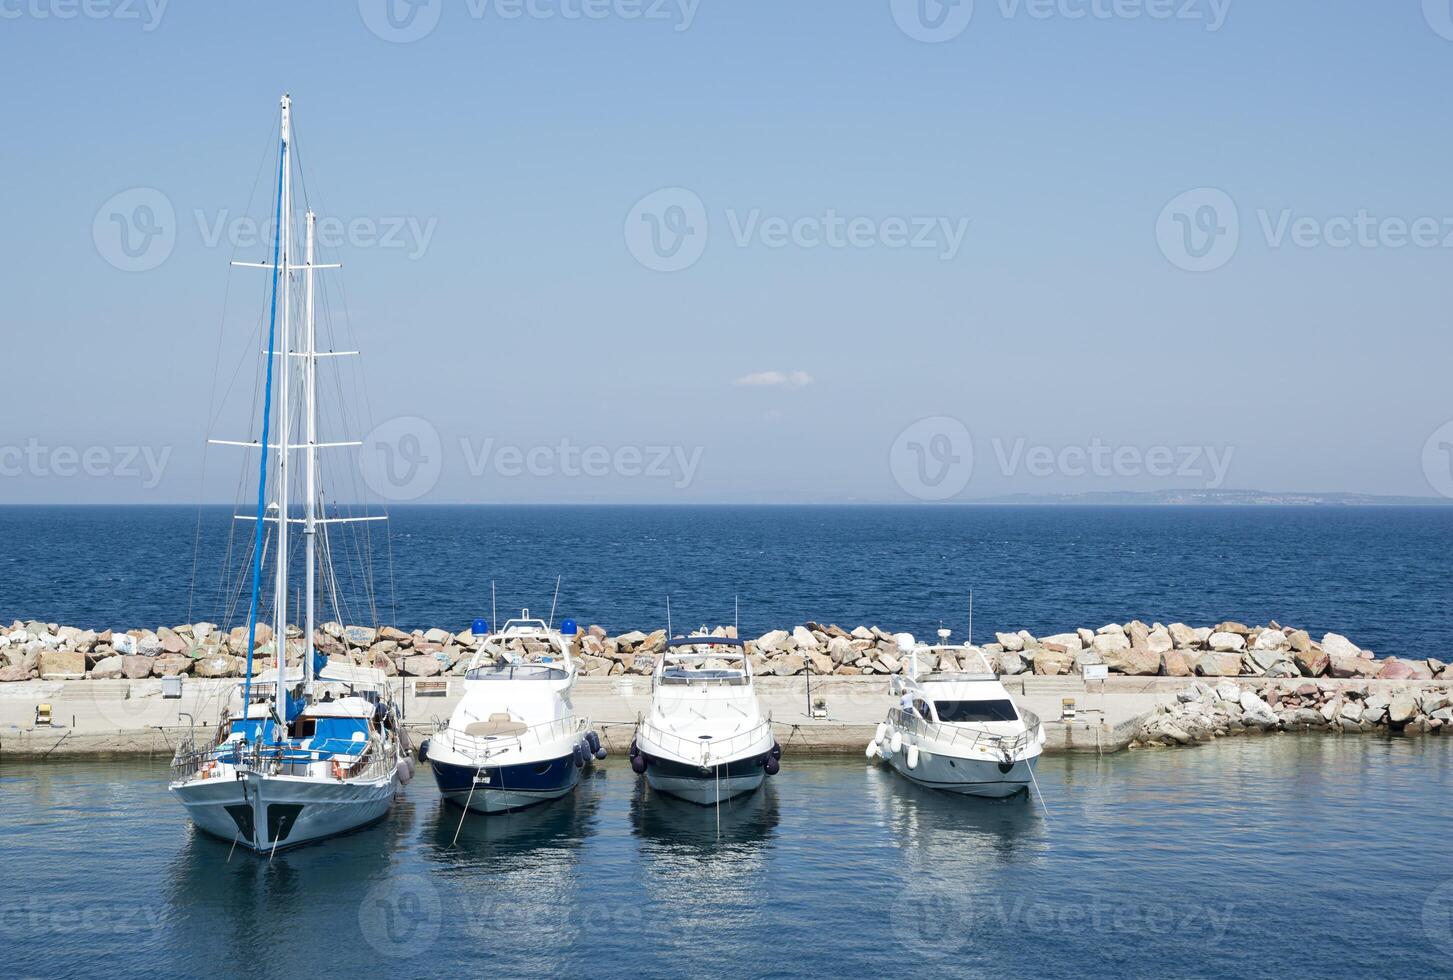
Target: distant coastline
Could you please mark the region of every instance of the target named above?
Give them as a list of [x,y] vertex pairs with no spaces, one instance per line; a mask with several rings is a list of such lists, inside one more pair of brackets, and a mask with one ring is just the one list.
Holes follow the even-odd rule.
[[1013,494],[973,501],[968,503],[1010,505],[1032,505],[1077,504],[1084,505],[1243,506],[1446,506],[1453,502],[1444,497],[1423,497],[1340,492],[1322,493],[1279,492],[1256,490],[1202,490],[1112,491],[1067,494]]

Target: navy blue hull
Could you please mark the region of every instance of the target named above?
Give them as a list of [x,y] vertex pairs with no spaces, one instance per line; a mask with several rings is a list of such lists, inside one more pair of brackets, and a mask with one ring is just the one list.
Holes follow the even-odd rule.
[[516,809],[563,795],[574,787],[580,776],[573,753],[553,760],[512,765],[475,768],[429,760],[436,782],[442,794],[451,801],[480,809]]
[[761,770],[768,753],[758,756],[737,760],[720,767],[700,767],[648,756],[648,764],[650,771],[662,777],[674,779],[697,779],[709,782],[722,778],[736,778],[754,775]]

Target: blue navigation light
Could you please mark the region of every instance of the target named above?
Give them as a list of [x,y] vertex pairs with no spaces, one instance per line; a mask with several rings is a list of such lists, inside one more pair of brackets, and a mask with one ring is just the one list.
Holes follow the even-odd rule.
[[578,634],[578,627],[576,621],[568,618],[562,622],[561,630],[561,634],[567,636],[572,636]]
[[476,636],[482,636],[488,634],[489,630],[488,621],[482,618],[477,618],[472,621],[471,633]]

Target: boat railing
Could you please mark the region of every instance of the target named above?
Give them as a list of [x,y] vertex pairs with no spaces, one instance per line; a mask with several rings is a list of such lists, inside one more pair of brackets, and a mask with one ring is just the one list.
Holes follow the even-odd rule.
[[204,773],[217,772],[219,766],[225,765],[237,770],[249,770],[270,775],[315,776],[313,767],[321,763],[330,763],[329,774],[338,779],[377,779],[391,773],[397,765],[395,754],[386,750],[392,741],[372,737],[360,746],[362,751],[356,756],[326,753],[321,750],[303,747],[296,742],[266,743],[251,741],[219,742],[204,750],[184,744],[179,747],[172,760],[171,769],[173,781],[188,781]]
[[889,723],[905,733],[929,739],[940,744],[973,750],[990,751],[1009,758],[1017,757],[1038,743],[1042,730],[1042,720],[1033,712],[1023,709],[1018,710],[1026,731],[1016,735],[999,734],[980,727],[961,723],[951,724],[931,722],[898,706],[889,711]]
[[526,745],[536,745],[573,736],[583,736],[591,725],[587,717],[571,716],[527,727],[520,731],[496,735],[471,735],[450,728],[448,720],[435,721],[435,737],[444,741],[457,752],[479,763],[506,750],[522,748]]
[[640,727],[647,730],[647,737],[683,759],[698,760],[698,764],[704,766],[711,764],[712,759],[725,759],[737,754],[773,731],[770,715],[766,720],[748,730],[724,739],[689,738],[665,730],[644,720],[640,722]]

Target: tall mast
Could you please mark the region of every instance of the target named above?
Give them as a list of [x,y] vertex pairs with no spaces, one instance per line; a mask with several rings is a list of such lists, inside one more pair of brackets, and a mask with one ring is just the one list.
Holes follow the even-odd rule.
[[315,226],[316,216],[310,208],[306,213],[305,276],[305,345],[303,361],[306,426],[305,472],[306,494],[305,516],[306,576],[304,666],[305,690],[308,695],[312,694],[314,678],[316,509],[317,494],[316,475],[317,414],[316,409],[316,331],[314,298]]
[[276,612],[274,643],[277,674],[274,692],[275,708],[285,733],[288,719],[285,678],[288,601],[288,575],[289,489],[288,472],[290,436],[289,400],[291,367],[290,321],[291,317],[291,221],[292,217],[290,95],[282,96],[280,128],[283,147],[281,225],[279,232],[282,250],[279,271],[282,289],[281,306],[282,310],[280,341],[276,352],[281,370],[278,400],[278,408],[277,557],[275,596]]

